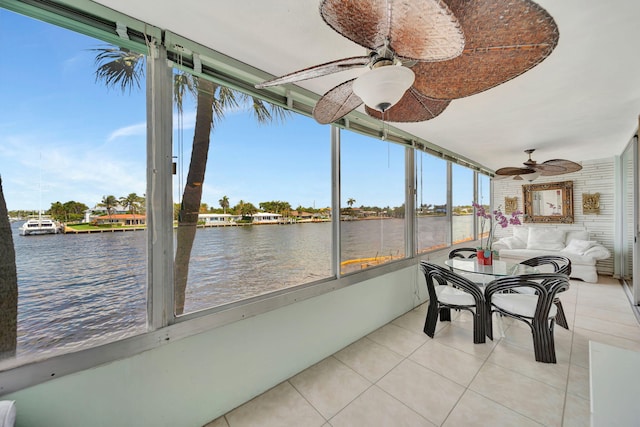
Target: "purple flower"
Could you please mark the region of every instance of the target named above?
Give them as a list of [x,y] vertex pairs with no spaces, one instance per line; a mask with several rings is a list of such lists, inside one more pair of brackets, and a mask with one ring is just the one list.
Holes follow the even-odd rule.
[[[522,211],[516,211],[512,212],[510,217],[505,216],[502,212],[500,207],[489,214],[483,206],[474,202],[472,205],[475,209],[478,217],[482,218],[480,222],[481,245],[481,249],[485,249],[491,251],[493,236],[497,227],[506,228],[509,224],[514,225],[522,225],[518,215],[522,215]],[[489,230],[489,234],[486,247],[483,243],[484,238],[483,238],[486,220],[490,221]],[[493,223],[494,219],[496,223]]]

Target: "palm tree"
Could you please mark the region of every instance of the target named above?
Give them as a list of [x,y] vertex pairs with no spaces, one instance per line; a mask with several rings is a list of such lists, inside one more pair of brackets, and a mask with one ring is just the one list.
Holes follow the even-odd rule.
[[[198,78],[186,73],[177,73],[174,77],[174,100],[179,112],[182,113],[183,102],[188,93],[196,97],[196,121],[190,163],[178,218],[177,243],[174,261],[174,288],[175,312],[179,315],[183,313],[191,250],[195,236],[209,149],[211,132],[214,127],[214,122],[223,118],[225,111],[247,105],[259,123],[266,123],[285,119],[290,114],[287,110],[223,86],[206,79]],[[97,67],[95,80],[102,80],[107,87],[120,87],[124,93],[127,87],[130,91],[134,85],[140,86],[140,81],[143,76],[143,55],[134,53],[124,48],[108,47],[99,49],[95,60]]]
[[100,207],[104,207],[107,211],[110,220],[111,220],[111,216],[117,205],[118,207],[118,200],[115,196],[111,195],[107,196],[103,196],[103,197],[102,201],[97,205]]
[[230,206],[228,197],[225,194],[219,201],[220,206],[223,208],[223,213],[226,214],[226,211],[229,207]]
[[135,193],[130,193],[128,196],[119,198],[119,202],[123,208],[127,209],[128,212],[134,214],[138,213],[142,203],[144,202],[144,198],[139,196]]
[[12,237],[12,232],[2,188],[2,183],[0,178],[0,314],[0,359],[14,356],[17,345],[18,284],[15,254],[15,250]]

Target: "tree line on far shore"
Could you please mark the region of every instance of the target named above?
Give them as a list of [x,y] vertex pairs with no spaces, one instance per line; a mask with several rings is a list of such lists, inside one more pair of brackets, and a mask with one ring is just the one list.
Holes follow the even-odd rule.
[[[297,206],[294,210],[289,202],[279,201],[272,201],[260,202],[257,207],[252,203],[241,200],[232,207],[227,196],[223,196],[218,202],[219,207],[210,206],[206,203],[201,203],[199,213],[211,213],[250,216],[259,212],[267,212],[290,216],[293,211],[330,216],[331,208],[326,206],[321,208]],[[118,209],[122,209],[131,214],[145,214],[145,197],[139,196],[135,193],[131,193],[126,196],[118,198],[113,195],[104,196],[95,206],[106,209],[107,215],[111,215]],[[84,220],[85,212],[90,209],[86,204],[72,200],[64,203],[57,201],[51,204],[50,208],[44,213],[61,222],[76,222]],[[354,215],[356,210],[378,216],[386,216],[400,218],[405,216],[405,208],[404,204],[398,207],[361,206],[353,209],[356,200],[350,197],[347,201],[348,207],[341,209],[342,215]],[[11,217],[24,218],[30,215],[37,215],[38,211],[17,210],[8,212]],[[435,211],[438,205],[424,204],[417,211],[424,213],[445,213]],[[465,214],[473,211],[471,206],[462,205],[453,207],[454,214]],[[181,203],[174,203],[174,219],[178,220]]]

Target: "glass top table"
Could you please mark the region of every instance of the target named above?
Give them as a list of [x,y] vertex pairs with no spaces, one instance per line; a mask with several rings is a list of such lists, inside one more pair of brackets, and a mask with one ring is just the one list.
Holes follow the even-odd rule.
[[465,259],[459,258],[455,258],[445,260],[445,265],[476,283],[486,284],[498,276],[507,276],[529,274],[536,274],[540,271],[534,267],[517,263],[513,263],[497,260],[493,260],[492,265],[483,265],[478,263],[476,258]]

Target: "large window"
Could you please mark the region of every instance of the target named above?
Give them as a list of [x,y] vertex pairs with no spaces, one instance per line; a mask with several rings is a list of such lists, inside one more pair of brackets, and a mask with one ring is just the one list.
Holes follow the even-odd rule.
[[[200,185],[202,192],[199,214],[191,251],[184,254],[190,247],[182,241],[183,225],[180,210],[188,199],[188,175],[201,167],[202,153],[191,159],[194,129],[203,123],[197,123],[194,101],[185,99],[183,113],[177,112],[174,135],[174,148],[177,171],[174,181],[174,200],[179,201],[176,211],[176,222],[181,221],[177,231],[176,254],[176,313],[181,314],[219,306],[331,277],[331,161],[329,128],[321,126],[311,119],[292,112],[279,121],[271,106],[265,105],[274,114],[272,119],[260,124],[253,113],[254,104],[241,93],[231,92],[238,104],[229,106],[223,116],[216,117],[210,136],[204,181]],[[184,291],[184,311],[181,310],[181,292],[180,288],[181,262],[188,266],[186,287]],[[213,85],[216,102],[229,94],[228,89]]]
[[416,236],[417,244],[416,249],[418,253],[425,252],[445,247],[449,244],[450,224],[447,214],[447,162],[432,155],[417,150],[415,163],[416,175]]
[[[96,79],[96,58],[107,46],[101,41],[0,9],[0,37],[3,43],[3,53],[0,57],[0,79],[3,83],[0,106],[0,170],[15,248],[18,285],[17,318],[13,309],[0,314],[3,339],[11,339],[11,322],[17,319],[17,361],[23,362],[119,339],[146,331],[147,319],[146,305],[147,271],[144,194],[146,190],[146,109],[144,82],[144,58],[140,57],[141,88],[123,92],[118,88],[108,88],[101,78]],[[16,363],[13,358],[4,363]]]
[[382,264],[405,257],[405,193],[404,189],[405,175],[405,148],[399,145],[382,141],[344,130],[341,134],[341,205],[340,210],[341,250],[341,273],[347,273]]
[[[73,8],[64,6],[64,17],[54,16],[54,3],[46,10],[33,13],[133,49],[127,49],[0,9],[0,34],[4,48],[0,61],[0,77],[4,83],[0,112],[0,172],[11,223],[11,236],[16,256],[17,282],[5,278],[0,315],[0,371],[59,354],[72,352],[133,337],[128,341],[111,344],[106,354],[131,354],[155,344],[162,334],[186,335],[246,316],[248,302],[254,315],[330,289],[340,274],[340,286],[359,281],[358,271],[414,256],[406,253],[408,230],[414,225],[418,253],[438,249],[471,237],[468,218],[474,183],[471,170],[455,167],[452,175],[449,162],[420,151],[415,156],[415,210],[405,211],[411,172],[406,170],[407,146],[344,130],[332,145],[331,129],[303,115],[278,109],[201,77],[197,83],[191,75],[163,67],[171,62],[182,70],[198,64],[194,52],[201,48],[199,75],[215,75],[217,56],[201,46],[183,46],[190,42],[131,20],[125,36],[122,26],[103,18],[91,28],[91,16],[81,13],[82,25],[71,24]],[[309,111],[310,98],[294,90],[283,100],[272,94],[274,102]],[[230,66],[223,77],[231,86],[250,90]],[[273,118],[259,124],[253,112],[256,105],[263,105]],[[487,180],[480,180],[482,199],[489,200]],[[59,233],[28,235],[48,231],[45,223],[59,228]],[[91,365],[97,352],[93,349],[85,360]],[[155,43],[151,58],[141,53]],[[247,65],[238,75],[254,72]],[[147,233],[147,218],[154,228]]]
[[454,244],[474,240],[474,218],[472,205],[474,192],[474,172],[470,169],[456,164],[452,164],[452,239]]

